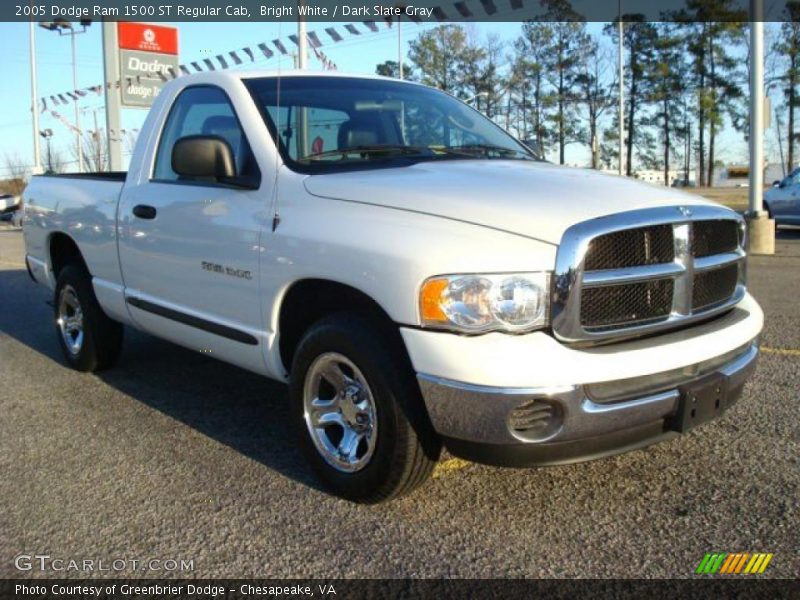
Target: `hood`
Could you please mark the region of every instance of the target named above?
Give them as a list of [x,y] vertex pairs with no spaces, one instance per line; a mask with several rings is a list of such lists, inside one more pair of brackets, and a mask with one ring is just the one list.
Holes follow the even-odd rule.
[[698,196],[613,175],[607,175],[588,169],[561,167],[545,163],[510,160],[458,160],[437,162],[423,162],[407,167],[315,175],[305,178],[305,188],[313,195],[417,212],[489,227],[555,244],[560,242],[563,232],[575,223],[615,213],[642,208],[672,205],[715,204]]

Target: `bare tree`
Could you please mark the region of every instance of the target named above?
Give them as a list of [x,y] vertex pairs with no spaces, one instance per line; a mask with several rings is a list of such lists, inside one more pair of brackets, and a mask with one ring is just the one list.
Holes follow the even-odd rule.
[[52,147],[52,143],[48,141],[45,146],[43,159],[43,165],[45,173],[50,174],[55,174],[63,172],[65,167],[65,162],[63,156],[59,150]]
[[24,162],[19,155],[15,154],[6,154],[4,158],[4,167],[8,177],[0,183],[3,191],[11,194],[17,196],[21,195],[26,185],[26,177],[28,169]]
[[81,138],[81,148],[79,149],[77,143],[73,143],[70,148],[71,155],[75,162],[78,162],[79,150],[83,155],[83,161],[92,171],[101,172],[107,170],[108,156],[107,141],[103,131],[99,129],[85,132]]

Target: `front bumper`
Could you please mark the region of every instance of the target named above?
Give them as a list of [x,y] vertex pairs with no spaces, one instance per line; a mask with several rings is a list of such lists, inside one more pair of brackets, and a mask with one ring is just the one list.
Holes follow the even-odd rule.
[[507,466],[542,466],[584,461],[637,449],[676,436],[672,421],[678,410],[682,389],[715,373],[719,375],[724,391],[723,410],[734,404],[741,395],[744,384],[755,369],[759,349],[753,341],[731,360],[710,370],[698,365],[694,376],[674,377],[667,388],[619,401],[598,403],[591,396],[592,385],[576,385],[558,389],[536,388],[522,389],[475,386],[419,374],[418,380],[433,424],[453,454],[478,462]]
[[763,312],[749,293],[731,312],[708,322],[657,336],[591,348],[575,348],[560,343],[544,332],[515,337],[498,333],[471,337],[408,329],[402,330],[432,424],[452,453],[480,462],[517,466],[558,464],[591,459],[642,447],[676,435],[673,424],[682,402],[682,391],[716,373],[724,389],[722,412],[737,400],[757,361],[758,351],[756,340],[763,325]]

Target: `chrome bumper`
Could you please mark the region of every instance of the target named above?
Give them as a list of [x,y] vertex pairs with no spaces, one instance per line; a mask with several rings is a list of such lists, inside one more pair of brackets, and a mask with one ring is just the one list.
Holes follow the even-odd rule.
[[[757,365],[758,345],[752,341],[744,350],[729,361],[705,372],[673,377],[666,388],[662,387],[658,392],[602,403],[592,400],[590,384],[550,388],[501,388],[478,386],[418,374],[418,380],[432,424],[454,454],[487,463],[529,465],[575,462],[612,454],[647,445],[675,435],[667,424],[678,409],[681,393],[679,388],[707,376],[712,372],[721,374],[728,393],[726,406],[733,404],[741,394],[742,386]],[[533,428],[524,428],[533,423]]]

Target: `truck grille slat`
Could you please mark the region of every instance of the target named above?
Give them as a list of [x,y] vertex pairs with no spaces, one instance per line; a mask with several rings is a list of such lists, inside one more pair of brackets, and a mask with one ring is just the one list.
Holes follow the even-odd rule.
[[672,228],[669,224],[654,227],[619,231],[599,237],[591,241],[584,266],[587,271],[622,268],[642,265],[668,263],[674,261],[674,249]]
[[680,326],[730,308],[744,296],[743,270],[744,250],[742,218],[726,209],[708,206],[643,209],[577,224],[565,232],[558,254],[553,301],[553,331],[558,338],[570,342],[595,342],[612,340]]
[[735,251],[739,246],[738,229],[735,221],[708,220],[695,222],[693,226],[692,249],[692,256],[698,258]]
[[670,279],[583,289],[581,300],[583,326],[589,328],[623,326],[630,323],[640,323],[668,317],[671,311],[674,282]]
[[739,267],[737,263],[723,268],[696,273],[693,282],[693,309],[698,310],[718,304],[725,301],[734,293],[739,277]]

